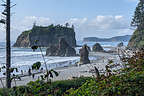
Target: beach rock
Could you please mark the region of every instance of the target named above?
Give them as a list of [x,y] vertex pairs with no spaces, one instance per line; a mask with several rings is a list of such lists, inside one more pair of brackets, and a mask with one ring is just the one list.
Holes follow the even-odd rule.
[[92,48],[94,52],[104,52],[104,50],[102,46],[98,43],[97,43],[92,47],[94,48]]
[[70,46],[69,45],[65,40],[66,39],[62,38],[59,40],[59,44],[56,48],[56,46],[52,46],[47,49],[46,54],[48,56],[76,56],[76,52],[75,49]]
[[80,49],[79,54],[80,52],[80,64],[86,64],[90,63],[90,61],[88,57],[89,56],[89,52],[86,45],[85,45]]
[[124,46],[123,42],[122,42],[118,44],[117,47],[123,47]]
[[59,49],[55,46],[51,45],[51,46],[47,48],[46,52],[46,56],[56,56],[56,51]]

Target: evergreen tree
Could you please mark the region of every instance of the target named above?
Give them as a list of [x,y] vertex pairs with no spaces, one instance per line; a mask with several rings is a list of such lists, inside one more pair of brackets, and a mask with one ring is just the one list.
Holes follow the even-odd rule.
[[68,27],[69,25],[69,23],[66,23],[65,26]]
[[72,29],[74,29],[74,25],[72,25]]
[[131,24],[132,27],[135,27],[139,30],[143,30],[144,28],[144,0],[140,0],[140,1],[137,6],[135,10],[135,11]]

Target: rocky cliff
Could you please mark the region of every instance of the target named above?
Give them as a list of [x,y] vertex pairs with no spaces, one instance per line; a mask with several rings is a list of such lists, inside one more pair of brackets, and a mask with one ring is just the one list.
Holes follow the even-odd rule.
[[17,47],[30,47],[34,45],[35,44],[35,40],[38,40],[37,45],[40,46],[44,47],[48,47],[52,45],[58,45],[59,40],[60,38],[64,38],[69,45],[73,47],[77,46],[76,45],[76,42],[74,28],[67,27],[59,25],[53,26],[55,25],[51,25],[47,27],[37,26],[34,25],[32,29],[27,31],[23,32],[22,33],[17,39],[16,43],[12,46]]
[[144,31],[140,31],[142,32],[136,30],[133,34],[128,44],[128,48],[132,49],[143,48],[144,48]]
[[46,52],[46,56],[76,56],[76,52],[75,49],[70,46],[69,45],[65,40],[66,39],[62,38],[59,40],[59,42],[58,46],[53,46],[53,45],[47,48]]

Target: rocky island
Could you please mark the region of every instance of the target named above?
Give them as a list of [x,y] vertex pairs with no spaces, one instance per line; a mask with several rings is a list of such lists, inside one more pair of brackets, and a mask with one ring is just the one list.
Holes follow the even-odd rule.
[[43,47],[48,47],[52,45],[56,45],[54,46],[58,45],[59,41],[60,38],[64,38],[68,44],[72,47],[75,47],[76,46],[76,42],[74,29],[75,28],[66,26],[58,25],[54,26],[53,24],[46,27],[41,26],[37,26],[34,24],[32,29],[27,31],[22,32],[22,34],[18,37],[16,43],[12,46],[15,47],[30,47],[34,45],[35,44],[35,40],[37,40],[40,42],[37,42],[37,45]]

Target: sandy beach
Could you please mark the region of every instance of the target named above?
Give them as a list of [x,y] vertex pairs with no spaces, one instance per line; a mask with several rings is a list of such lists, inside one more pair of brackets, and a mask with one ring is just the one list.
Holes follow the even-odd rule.
[[[109,59],[116,60],[117,62],[118,56],[115,54],[110,53],[96,52],[90,52],[90,56],[95,56],[99,58],[96,60],[92,60],[90,64],[82,65],[78,65],[78,64],[71,66],[69,66],[61,68],[56,68],[55,71],[56,71],[60,74],[59,75],[58,77],[55,77],[51,79],[52,81],[61,80],[66,80],[71,79],[76,77],[85,76],[91,76],[95,75],[91,72],[89,71],[95,68],[93,67],[96,66],[101,72],[101,70],[105,70],[105,66],[108,62]],[[16,85],[18,86],[25,85],[31,81],[36,81],[40,76],[41,75],[43,74],[42,73],[35,75],[35,77],[33,80],[32,76],[27,76],[21,77],[21,80],[16,80]],[[15,83],[13,79],[12,83],[12,87],[15,86]],[[1,82],[0,84],[0,88],[2,88],[3,87]],[[4,79],[2,81],[5,85],[5,79]]]

